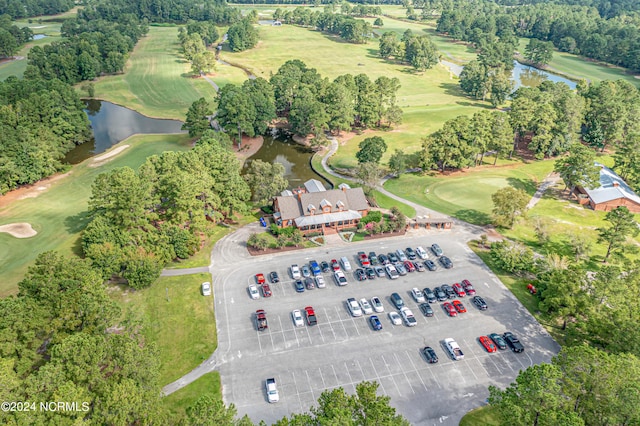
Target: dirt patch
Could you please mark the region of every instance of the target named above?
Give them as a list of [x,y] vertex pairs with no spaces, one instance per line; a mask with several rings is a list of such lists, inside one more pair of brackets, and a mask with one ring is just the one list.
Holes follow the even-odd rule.
[[29,223],[13,223],[0,226],[0,232],[7,233],[16,238],[29,238],[38,234],[32,227]]
[[103,164],[111,159],[129,147],[131,145],[125,144],[114,149],[102,155],[93,158],[92,163],[88,166],[93,167],[97,167]]
[[242,142],[239,150],[237,144],[233,144],[233,150],[237,157],[239,159],[243,161],[255,154],[262,146],[264,142],[264,138],[261,136],[251,138],[243,134]]
[[52,176],[44,179],[32,185],[26,185],[0,196],[0,208],[8,206],[15,201],[30,198],[34,198],[40,195],[50,187],[52,183],[69,175],[72,171],[65,173]]
[[334,136],[338,141],[341,145],[343,145],[351,139],[357,136],[366,135],[373,132],[373,130],[369,129],[367,129],[362,131],[356,132],[351,131],[349,132],[342,132],[340,135]]

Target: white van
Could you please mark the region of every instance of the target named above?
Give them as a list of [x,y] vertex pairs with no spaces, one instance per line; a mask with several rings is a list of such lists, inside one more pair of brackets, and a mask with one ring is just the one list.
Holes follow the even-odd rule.
[[352,269],[352,268],[347,258],[345,257],[341,257],[340,260],[342,267],[345,271],[351,271]]
[[426,260],[428,258],[428,254],[424,248],[420,246],[418,247],[417,247],[415,251],[422,260]]

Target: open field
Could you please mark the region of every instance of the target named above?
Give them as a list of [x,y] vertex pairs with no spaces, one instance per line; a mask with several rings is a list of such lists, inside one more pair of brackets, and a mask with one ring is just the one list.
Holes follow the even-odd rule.
[[16,285],[39,253],[50,250],[57,250],[64,254],[79,253],[79,237],[88,220],[86,211],[92,183],[98,174],[119,167],[129,166],[136,169],[149,156],[171,150],[175,151],[189,149],[190,143],[189,135],[153,135],[135,136],[126,140],[130,147],[118,156],[98,167],[89,167],[92,159],[87,160],[81,164],[74,167],[69,176],[51,183],[51,186],[36,197],[13,201],[7,206],[0,207],[0,225],[18,222],[30,223],[39,234],[31,238],[19,240],[0,232],[0,274],[3,278],[0,284],[0,297],[15,293],[17,289]]
[[170,414],[173,420],[177,420],[180,416],[184,416],[186,409],[198,400],[201,396],[209,395],[219,399],[221,395],[221,384],[219,372],[214,371],[205,375],[181,389],[163,398],[163,404]]
[[[216,96],[216,91],[208,82],[200,78],[193,78],[190,72],[190,65],[181,57],[177,36],[179,27],[157,27],[151,26],[147,36],[141,39],[132,54],[126,66],[124,74],[100,78],[95,84],[95,97],[131,108],[149,117],[184,120],[187,110],[195,100],[203,97],[212,102]],[[241,74],[233,71],[227,73],[226,80],[238,78]],[[216,82],[216,75],[211,77]]]
[[193,369],[210,356],[217,347],[217,339],[213,297],[201,295],[200,285],[203,281],[211,281],[211,274],[194,274],[181,276],[159,278],[149,288],[133,292],[127,287],[111,287],[111,295],[122,305],[124,312],[128,311],[135,318],[144,319],[144,332],[149,341],[154,342],[159,350],[160,368],[160,382],[162,386],[172,382]]

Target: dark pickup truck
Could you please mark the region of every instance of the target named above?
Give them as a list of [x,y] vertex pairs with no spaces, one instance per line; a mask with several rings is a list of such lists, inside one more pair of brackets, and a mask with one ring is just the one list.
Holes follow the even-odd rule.
[[259,331],[263,331],[267,329],[268,325],[266,316],[266,312],[261,309],[256,311],[256,324],[257,328]]
[[524,351],[524,347],[517,337],[512,333],[510,332],[504,332],[503,337],[506,341],[508,346],[510,347],[512,351],[516,353],[520,353]]

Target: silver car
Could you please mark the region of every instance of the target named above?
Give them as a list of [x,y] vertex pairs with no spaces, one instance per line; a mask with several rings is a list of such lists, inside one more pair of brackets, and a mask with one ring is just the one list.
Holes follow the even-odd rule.
[[380,313],[384,311],[384,307],[380,298],[379,298],[375,296],[371,298],[371,304],[375,312]]
[[394,311],[392,311],[388,313],[388,316],[390,320],[393,325],[402,325],[402,319],[398,313]]

